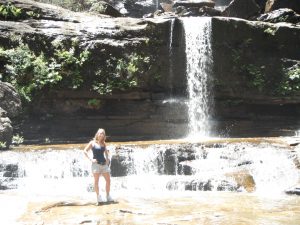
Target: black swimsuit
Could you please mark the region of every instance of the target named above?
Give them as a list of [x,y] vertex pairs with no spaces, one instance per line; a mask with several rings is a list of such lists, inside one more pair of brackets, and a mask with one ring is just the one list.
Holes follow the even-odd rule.
[[106,161],[105,156],[104,158],[104,153],[106,149],[106,147],[105,146],[101,146],[97,144],[98,145],[94,144],[92,146],[93,155],[93,159],[96,159],[98,164],[105,165]]

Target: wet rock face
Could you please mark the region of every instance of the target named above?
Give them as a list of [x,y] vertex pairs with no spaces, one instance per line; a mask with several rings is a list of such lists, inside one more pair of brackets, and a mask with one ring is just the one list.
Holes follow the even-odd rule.
[[[215,116],[223,118],[236,118],[237,123],[225,124],[229,129],[230,135],[238,135],[246,130],[249,136],[252,128],[258,130],[261,128],[270,131],[279,129],[287,124],[287,120],[291,118],[297,118],[297,114],[291,112],[298,112],[299,104],[293,104],[299,100],[296,94],[297,90],[294,92],[286,93],[283,84],[287,78],[287,71],[297,71],[300,58],[300,53],[295,49],[300,47],[300,28],[291,24],[277,24],[271,25],[267,23],[257,22],[252,22],[240,19],[212,18],[212,25],[214,69],[214,73],[216,81],[214,91],[216,100],[215,109]],[[283,100],[281,108],[274,100],[279,98]],[[235,133],[234,128],[237,125],[242,130]],[[256,115],[255,119],[250,121],[251,114]],[[261,81],[256,83],[256,77]],[[262,125],[260,121],[264,121],[265,125]],[[291,97],[294,101],[287,100]],[[275,116],[278,120],[274,121]]]

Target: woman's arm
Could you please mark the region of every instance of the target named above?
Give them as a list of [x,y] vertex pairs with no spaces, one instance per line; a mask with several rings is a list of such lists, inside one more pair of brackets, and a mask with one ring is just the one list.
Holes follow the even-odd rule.
[[90,158],[88,154],[88,152],[92,147],[92,141],[90,141],[86,146],[84,149],[84,153],[87,158],[92,162],[93,162],[93,159]]
[[105,152],[104,152],[106,160],[106,164],[109,165],[110,163],[109,154],[109,150],[107,150],[106,144],[105,146]]

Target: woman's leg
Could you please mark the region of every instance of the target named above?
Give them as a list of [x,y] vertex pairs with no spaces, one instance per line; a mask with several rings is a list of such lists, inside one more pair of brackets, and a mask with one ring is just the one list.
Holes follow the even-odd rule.
[[104,173],[102,174],[106,182],[106,193],[108,197],[110,193],[110,173]]
[[99,181],[100,173],[93,173],[94,179],[94,189],[98,198],[99,195]]

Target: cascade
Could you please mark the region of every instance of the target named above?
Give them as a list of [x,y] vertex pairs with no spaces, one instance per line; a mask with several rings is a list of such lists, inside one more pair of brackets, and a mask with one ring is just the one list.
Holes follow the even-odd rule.
[[210,85],[212,60],[211,39],[211,18],[201,17],[189,17],[182,19],[185,35],[186,67],[188,102],[189,134],[190,137],[204,137],[210,135],[210,129],[209,118],[212,106],[212,96]]
[[[121,148],[117,151],[111,150],[113,157],[111,168],[114,172],[121,166],[126,172],[121,175],[114,173],[112,180],[112,191],[121,193],[128,192],[133,194],[144,193],[156,195],[163,192],[192,190],[197,191],[209,190],[214,191],[244,191],[248,187],[240,184],[235,178],[247,173],[247,177],[252,177],[255,188],[255,192],[267,194],[274,193],[281,193],[297,183],[299,179],[299,173],[293,161],[293,156],[291,152],[284,148],[268,144],[257,144],[237,143],[235,144],[224,144],[213,146],[206,146],[199,144],[150,145],[146,147],[133,146]],[[28,193],[36,195],[59,196],[83,196],[92,194],[92,175],[90,171],[90,163],[84,156],[82,150],[77,149],[59,150],[46,149],[41,151],[15,152],[1,152],[0,163],[0,189],[8,188],[17,190],[23,193]],[[104,183],[101,179],[101,187],[104,191]]]

